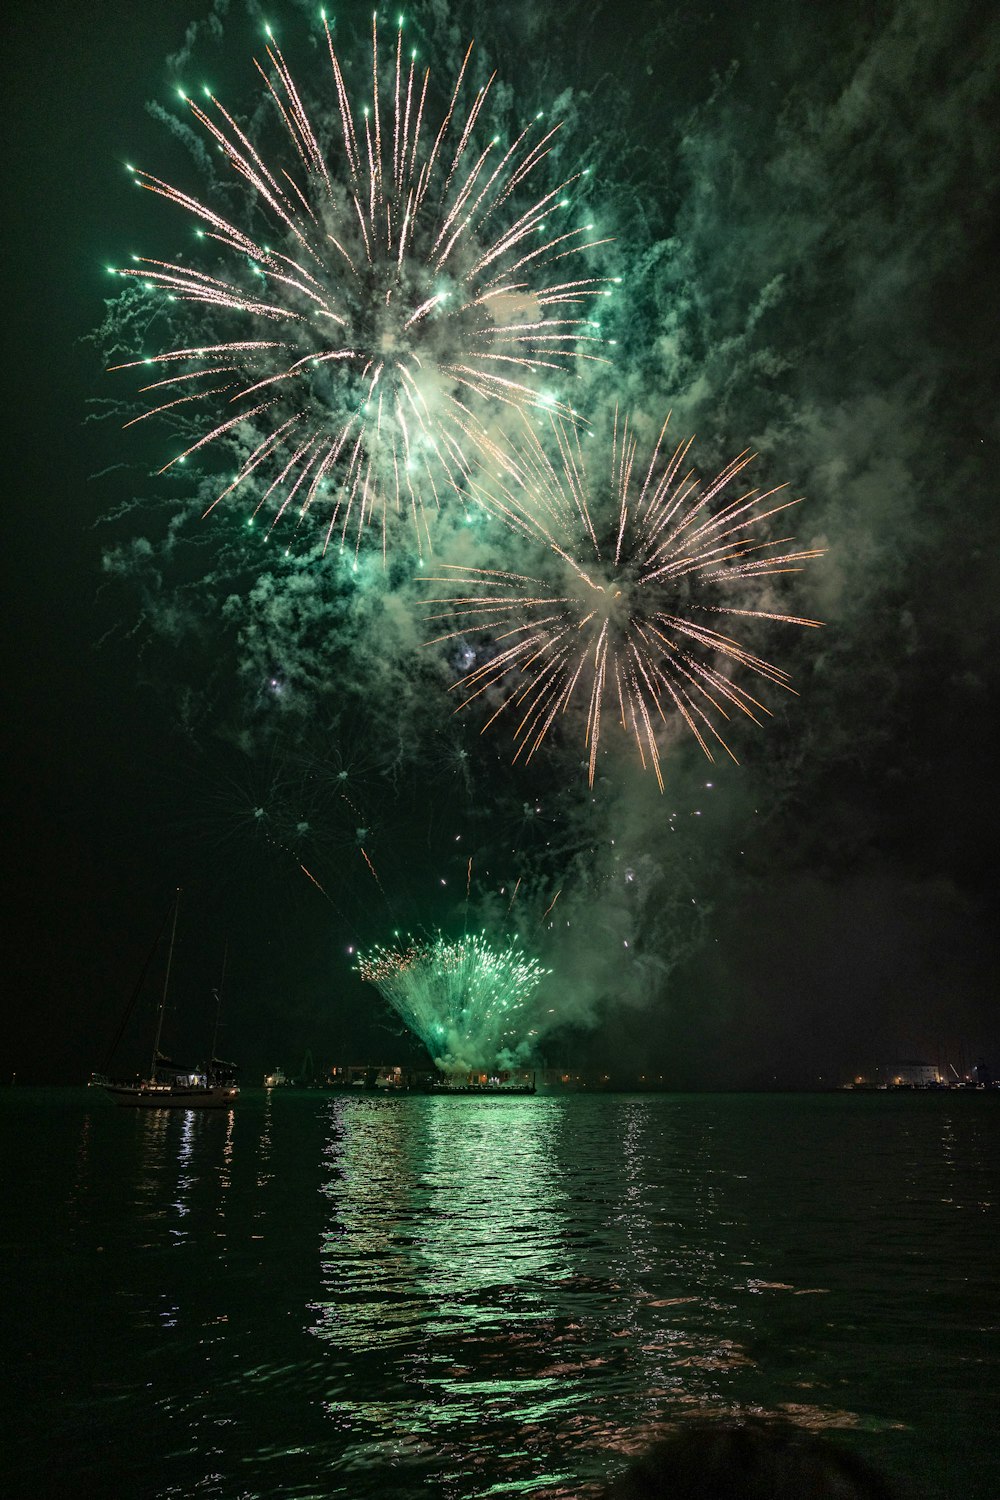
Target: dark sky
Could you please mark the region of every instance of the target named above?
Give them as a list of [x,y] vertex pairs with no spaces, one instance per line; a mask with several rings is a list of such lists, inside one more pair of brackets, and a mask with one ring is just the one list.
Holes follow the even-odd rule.
[[[467,36],[502,79],[498,109],[553,109],[566,121],[559,163],[592,166],[591,208],[614,242],[607,269],[622,276],[615,363],[580,382],[596,426],[616,403],[656,426],[670,407],[678,436],[694,431],[706,471],[750,445],[767,484],[788,480],[799,495],[798,540],[827,550],[786,598],[826,628],[767,641],[800,696],[769,701],[774,721],[737,732],[739,763],[710,766],[682,736],[668,735],[663,795],[624,744],[610,747],[591,797],[573,727],[527,768],[509,766],[509,742],[451,714],[443,668],[419,651],[411,567],[349,599],[322,564],[284,566],[238,539],[239,519],[192,523],[182,482],[155,479],[167,433],[120,431],[134,394],[91,339],[116,288],[104,269],[134,253],[175,254],[179,216],[130,186],[125,161],[205,189],[177,132],[175,87],[205,78],[248,111],[261,25],[243,6],[169,4],[15,8],[7,110],[7,400],[5,985],[0,1077],[74,1082],[99,1063],[175,886],[185,890],[171,1024],[178,1047],[202,1048],[227,943],[225,1047],[255,1075],[267,1063],[402,1054],[407,1042],[351,972],[346,947],[408,928],[495,923],[518,873],[527,894],[520,932],[551,967],[549,1055],[659,1071],[680,1086],[811,1081],[905,1056],[1000,1065],[996,952],[997,805],[992,727],[998,652],[997,96],[1000,25],[988,7],[926,0],[870,6],[574,4],[431,7],[415,23],[433,69],[446,79]],[[319,69],[304,9],[267,12],[299,78]],[[365,7],[338,11],[340,46],[363,60]],[[541,917],[557,889],[559,925]]]

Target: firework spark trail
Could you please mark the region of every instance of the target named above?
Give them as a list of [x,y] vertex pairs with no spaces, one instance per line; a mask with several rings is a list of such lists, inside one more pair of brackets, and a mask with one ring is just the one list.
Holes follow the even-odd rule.
[[529,1045],[533,1031],[526,1026],[534,993],[547,971],[515,945],[494,947],[481,932],[453,942],[439,935],[431,942],[408,940],[394,947],[376,947],[358,956],[357,969],[363,979],[374,985],[406,1024],[423,1041],[436,1066],[451,1074],[496,1067],[502,1058]]
[[385,899],[385,892],[378,874],[372,861],[364,847],[359,846],[360,852],[380,891]]
[[556,893],[549,905],[541,917],[539,925],[545,921],[554,908],[562,892],[560,888]]
[[330,899],[328,894],[320,882],[304,864],[300,862],[298,867],[329,902]]
[[474,485],[480,504],[560,561],[551,578],[441,563],[442,572],[426,581],[469,591],[428,600],[443,611],[426,617],[454,626],[428,645],[485,635],[491,643],[490,655],[453,684],[463,696],[462,708],[486,694],[501,698],[484,728],[505,713],[517,713],[514,760],[530,760],[579,689],[586,701],[585,726],[589,785],[594,782],[605,707],[611,708],[664,789],[658,729],[672,709],[713,761],[713,742],[737,759],[716,723],[738,712],[758,723],[769,711],[725,670],[743,669],[793,693],[788,674],[704,619],[727,616],[818,628],[821,622],[770,609],[729,603],[727,591],[773,575],[800,571],[803,563],[822,554],[818,549],[786,550],[795,539],[762,535],[761,528],[800,501],[781,497],[785,486],[726,499],[723,494],[754,457],[745,451],[704,486],[684,466],[692,440],[680,443],[668,459],[663,450],[669,413],[642,479],[636,476],[637,439],[616,411],[611,452],[611,483],[590,481],[577,430],[555,417],[551,423],[559,461],[554,462],[527,421],[521,443],[494,450],[494,478]]
[[[470,45],[438,129],[429,124],[429,71],[404,58],[401,24],[391,67],[380,66],[376,22],[372,23],[371,101],[359,122],[324,18],[336,104],[329,113],[340,129],[337,150],[324,151],[325,118],[316,126],[268,27],[267,68],[255,64],[286,132],[290,164],[273,171],[229,112],[208,90],[205,108],[182,94],[194,117],[248,188],[246,227],[150,173],[130,168],[138,184],[183,209],[201,226],[197,233],[229,253],[213,271],[144,257],[119,272],[172,299],[228,316],[241,330],[234,339],[166,351],[116,367],[167,370],[143,391],[158,393],[157,402],[136,421],[203,400],[214,417],[163,470],[216,443],[237,454],[238,471],[208,509],[263,470],[271,482],[253,506],[271,505],[275,525],[285,514],[325,513],[324,542],[359,547],[366,525],[380,521],[384,554],[392,515],[409,512],[421,552],[429,545],[430,511],[469,473],[468,447],[483,435],[469,408],[486,399],[522,409],[554,403],[537,385],[541,376],[568,375],[579,358],[598,358],[598,323],[587,315],[589,300],[606,290],[586,269],[584,253],[599,244],[591,224],[574,224],[579,172],[531,199],[558,128],[528,124],[508,145],[475,143],[493,78],[461,109]],[[175,394],[174,387],[205,379],[208,387]]]

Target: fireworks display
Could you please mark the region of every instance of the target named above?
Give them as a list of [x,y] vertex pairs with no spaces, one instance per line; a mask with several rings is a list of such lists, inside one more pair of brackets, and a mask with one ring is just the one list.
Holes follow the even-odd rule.
[[256,64],[285,133],[285,160],[270,165],[238,122],[207,89],[205,106],[185,97],[192,113],[245,188],[246,213],[241,221],[146,172],[133,170],[136,183],[183,209],[225,254],[208,268],[141,257],[120,273],[171,299],[198,305],[200,324],[222,334],[116,366],[160,372],[143,390],[153,404],[133,421],[164,413],[181,422],[186,444],[165,469],[213,445],[235,469],[208,508],[242,488],[271,523],[319,512],[325,544],[357,547],[370,523],[381,531],[382,548],[395,516],[409,516],[421,552],[430,546],[429,521],[446,493],[467,475],[479,428],[469,409],[484,402],[569,409],[538,382],[566,377],[601,337],[587,309],[604,286],[587,272],[585,251],[598,243],[580,208],[579,173],[548,187],[541,181],[558,127],[537,117],[507,141],[484,130],[491,80],[477,89],[468,84],[471,46],[458,73],[443,117],[433,124],[428,74],[403,47],[402,24],[385,54],[372,22],[370,97],[360,108],[352,99],[324,17],[331,107],[312,116],[268,28],[267,68]]
[[359,956],[356,967],[362,978],[376,987],[405,1023],[422,1040],[437,1067],[450,1074],[462,1074],[479,1068],[492,1069],[518,1049],[528,1047],[533,1032],[526,1024],[530,1003],[540,982],[548,972],[515,945],[495,946],[481,932],[453,942],[439,935],[431,942],[408,941],[397,947],[376,947]]
[[636,470],[637,439],[615,414],[610,480],[589,478],[578,430],[554,418],[558,460],[555,464],[528,423],[520,446],[495,451],[497,478],[476,487],[482,503],[523,535],[546,546],[548,568],[544,577],[443,563],[433,580],[472,591],[430,601],[446,611],[427,618],[453,621],[456,627],[432,643],[487,636],[489,653],[457,683],[465,705],[486,694],[502,696],[488,723],[505,713],[516,718],[514,758],[531,759],[556,719],[576,700],[584,702],[589,781],[593,785],[607,704],[663,787],[659,736],[671,712],[682,720],[711,761],[715,744],[736,759],[717,723],[739,712],[757,723],[769,710],[728,673],[741,668],[791,692],[788,675],[717,626],[719,622],[771,621],[814,627],[821,622],[731,600],[742,589],[772,575],[796,571],[819,551],[792,547],[793,537],[767,535],[766,524],[799,503],[778,489],[722,498],[753,457],[744,452],[703,486],[685,466],[692,440],[680,443],[669,458],[661,458],[666,421],[647,466]]
[[[614,300],[614,277],[595,274],[594,250],[607,243],[588,216],[585,168],[559,166],[559,124],[540,115],[507,129],[512,99],[461,50],[441,97],[398,26],[388,41],[374,18],[353,70],[322,20],[322,69],[314,92],[302,92],[269,28],[258,107],[247,124],[208,91],[173,128],[206,172],[200,197],[133,167],[134,182],[179,209],[199,240],[172,259],[135,258],[104,331],[117,369],[146,370],[148,406],[125,425],[158,417],[175,435],[164,471],[191,476],[164,549],[189,543],[186,522],[240,501],[284,540],[301,527],[305,546],[263,549],[241,527],[200,528],[193,550],[204,597],[188,589],[191,617],[213,611],[236,644],[245,703],[222,738],[244,755],[270,742],[277,753],[261,787],[240,770],[219,829],[255,839],[276,866],[306,879],[357,938],[372,918],[425,931],[486,923],[479,935],[365,948],[355,967],[422,1041],[437,1066],[451,1075],[519,1063],[540,1036],[594,1017],[611,998],[652,998],[707,919],[696,863],[672,807],[658,820],[667,748],[675,738],[736,761],[735,723],[768,717],[767,689],[792,690],[790,673],[761,655],[772,627],[820,623],[789,611],[784,580],[820,552],[786,533],[797,502],[784,488],[747,489],[748,450],[703,481],[690,468],[691,441],[643,443],[646,415],[624,419],[612,405],[641,368],[610,370],[633,308]],[[483,707],[482,726],[512,725],[516,771],[504,770],[499,746],[446,731]],[[499,936],[527,891],[537,903],[538,960]],[[148,568],[151,613],[164,595],[148,548],[124,549],[121,570]],[[613,778],[615,740],[654,777]],[[548,961],[564,981],[550,1008],[535,1004]],[[361,779],[336,748],[348,726],[360,749]],[[324,719],[332,726],[304,760],[299,744]],[[484,850],[481,891],[472,894],[472,855]],[[523,771],[544,744],[550,765]]]

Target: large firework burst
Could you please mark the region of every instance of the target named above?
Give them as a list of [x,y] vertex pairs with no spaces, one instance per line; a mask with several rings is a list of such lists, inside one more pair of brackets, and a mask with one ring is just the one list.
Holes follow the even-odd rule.
[[205,107],[188,98],[191,111],[246,188],[242,221],[144,171],[133,171],[138,184],[183,209],[224,253],[209,267],[144,258],[120,271],[155,292],[199,306],[214,336],[115,367],[153,367],[158,377],[142,389],[154,403],[134,421],[165,412],[182,423],[183,447],[164,469],[213,445],[233,468],[209,508],[245,485],[255,508],[273,519],[322,515],[324,543],[357,546],[369,522],[380,527],[383,549],[394,514],[409,513],[421,553],[429,544],[429,514],[469,470],[470,408],[485,399],[524,408],[560,400],[540,384],[566,374],[599,338],[588,301],[604,289],[587,271],[583,252],[598,243],[581,214],[578,173],[545,190],[540,185],[558,126],[531,121],[510,141],[482,138],[490,83],[471,89],[467,52],[440,122],[430,124],[429,73],[404,54],[402,28],[384,58],[373,18],[369,103],[353,104],[324,16],[331,75],[331,107],[310,113],[268,28],[267,67],[256,64],[284,131],[286,160],[269,165],[248,133],[207,89]]
[[767,601],[738,603],[739,592],[774,574],[799,571],[803,562],[820,554],[817,549],[787,550],[794,538],[768,536],[767,523],[800,502],[783,496],[784,487],[721,498],[754,456],[744,451],[705,486],[685,466],[692,439],[680,443],[667,460],[662,455],[669,414],[644,473],[636,470],[637,441],[627,421],[615,416],[609,478],[590,479],[578,430],[555,418],[552,422],[559,458],[555,463],[528,422],[521,443],[494,448],[495,479],[475,486],[481,503],[516,531],[547,548],[544,576],[445,564],[431,581],[470,591],[429,601],[444,610],[427,618],[455,626],[434,642],[462,640],[467,653],[483,655],[455,684],[467,704],[483,696],[501,698],[487,723],[504,714],[517,716],[515,758],[531,759],[556,719],[577,699],[584,701],[589,783],[594,783],[604,710],[609,705],[663,788],[659,731],[671,715],[679,716],[711,761],[714,743],[736,759],[718,726],[737,712],[758,723],[769,710],[730,674],[739,668],[793,692],[788,674],[718,627],[718,621],[772,621],[815,628],[820,622],[786,613]]
[[375,986],[407,1025],[423,1042],[437,1067],[450,1074],[495,1067],[502,1058],[530,1041],[531,1031],[525,1024],[525,1011],[546,970],[514,944],[494,947],[481,932],[453,942],[440,935],[428,942],[408,940],[393,947],[377,947],[359,956],[356,967],[362,978]]

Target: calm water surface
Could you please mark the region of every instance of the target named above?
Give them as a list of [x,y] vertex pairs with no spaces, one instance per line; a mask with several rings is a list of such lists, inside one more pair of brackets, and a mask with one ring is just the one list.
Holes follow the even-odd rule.
[[762,1411],[836,1436],[928,1497],[998,1495],[1000,1095],[624,1096],[481,1100],[247,1093],[231,1115],[121,1111],[90,1091],[12,1090],[2,1098],[2,1224],[7,1412],[0,1487],[5,1495],[255,1496],[590,1496],[633,1450],[681,1422],[709,1414]]

